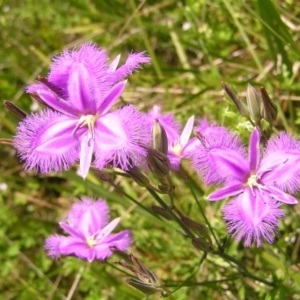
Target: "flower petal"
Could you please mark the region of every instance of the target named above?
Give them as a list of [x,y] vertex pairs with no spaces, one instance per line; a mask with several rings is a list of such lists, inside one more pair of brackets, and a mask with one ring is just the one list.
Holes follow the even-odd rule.
[[145,52],[142,52],[138,53],[133,53],[129,54],[129,55],[124,65],[123,65],[108,75],[108,81],[109,81],[113,84],[115,84],[133,73],[133,71],[141,67],[141,64],[149,64],[150,62],[150,58],[145,55]]
[[257,130],[253,130],[253,131],[250,138],[249,147],[249,154],[250,168],[250,172],[256,172],[257,169],[260,161],[260,135],[258,131]]
[[89,134],[85,134],[81,142],[80,147],[80,161],[79,172],[81,176],[85,179],[87,175],[91,165],[92,157],[94,150],[94,140]]
[[230,186],[226,186],[217,190],[206,197],[210,201],[215,201],[222,200],[225,198],[237,195],[238,194],[242,193],[245,188],[243,184],[237,184],[239,185]]
[[43,173],[47,173],[51,171],[56,171],[56,172],[68,169],[70,165],[75,163],[78,158],[80,137],[87,130],[84,128],[79,128],[74,136],[72,132],[76,125],[77,121],[75,118],[70,118],[59,113],[49,110],[44,110],[39,114],[33,114],[20,122],[17,130],[17,134],[14,139],[14,144],[18,151],[20,156],[25,162],[25,167],[28,169],[34,169],[39,170]]
[[266,189],[270,195],[272,197],[278,201],[288,204],[296,204],[298,203],[297,199],[290,195],[277,188],[273,186],[267,186]]
[[145,148],[149,145],[150,141],[149,122],[147,117],[139,112],[132,106],[127,106],[98,118],[95,125],[95,139],[97,142],[95,145],[95,153],[96,157],[95,164],[100,170],[109,162],[113,164],[113,166],[121,168],[125,170],[129,168],[129,166],[138,165],[145,159],[146,152]]
[[105,114],[118,99],[121,95],[126,85],[127,81],[122,81],[118,83],[113,87],[112,87],[103,99],[98,105],[97,110],[100,114],[101,115]]
[[204,177],[206,184],[220,184],[228,181],[229,182],[233,180],[241,183],[245,181],[249,175],[249,165],[244,148],[240,140],[233,132],[229,131],[224,127],[218,126],[213,123],[209,124],[206,120],[199,120],[199,126],[195,127],[201,141],[198,145],[189,155],[192,160],[192,167],[197,171],[200,176]]
[[191,116],[188,120],[184,128],[180,137],[180,142],[183,148],[186,144],[187,144],[190,138],[191,134],[193,130],[194,122],[194,116]]
[[261,181],[267,186],[276,186],[282,190],[286,190],[292,193],[296,192],[300,188],[299,184],[300,176],[300,170],[299,166],[300,162],[300,143],[285,133],[281,133],[281,134],[269,140],[262,160],[258,171],[258,175],[261,176]]
[[95,237],[96,239],[101,240],[105,238],[113,231],[120,221],[120,218],[116,218],[104,227]]
[[61,98],[47,87],[45,85],[41,84],[36,84],[32,85],[27,88],[27,92],[35,94],[48,106],[52,109],[57,111],[67,116],[72,117],[76,117],[80,116],[80,112],[73,106],[71,106],[68,102]]
[[247,188],[244,193],[239,195],[225,206],[223,210],[224,214],[224,218],[227,222],[229,233],[236,237],[237,241],[239,241],[243,238],[245,238],[244,246],[249,246],[255,243],[258,247],[261,246],[261,239],[264,238],[270,243],[272,243],[277,227],[278,219],[284,216],[284,211],[278,208],[281,206],[275,200],[271,199],[267,193],[262,192],[257,189],[254,189],[254,196],[249,188]]

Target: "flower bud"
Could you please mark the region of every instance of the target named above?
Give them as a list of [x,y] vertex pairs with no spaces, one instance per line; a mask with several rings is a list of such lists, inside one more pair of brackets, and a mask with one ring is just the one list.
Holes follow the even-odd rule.
[[169,220],[173,220],[173,218],[169,211],[166,209],[162,207],[153,205],[152,204],[151,208],[154,212],[166,219]]
[[130,278],[126,278],[125,281],[127,284],[139,290],[145,294],[150,295],[154,294],[160,291],[161,289],[157,287],[155,287],[150,283],[146,283],[142,281],[136,279]]
[[166,155],[167,155],[168,151],[168,140],[166,132],[164,128],[157,119],[155,122],[152,129],[152,148]]
[[199,223],[185,216],[181,216],[181,219],[184,224],[190,229],[195,231],[199,236],[208,237],[209,239],[209,232],[207,228],[204,224]]
[[171,167],[168,157],[164,154],[152,148],[149,148],[148,151],[147,156],[146,158],[150,169],[153,174],[160,178],[166,177],[169,174]]
[[166,194],[167,194],[171,193],[174,189],[175,188],[172,182],[170,177],[168,176],[160,178],[159,177],[160,185],[159,183],[158,187],[161,192],[161,193]]
[[23,120],[27,115],[26,113],[17,106],[11,102],[7,100],[5,100],[4,103],[5,108],[17,117],[18,119]]
[[272,101],[264,87],[261,87],[260,89],[262,101],[261,112],[262,117],[270,124],[272,124],[272,122],[276,120],[278,111],[277,107],[273,101]]
[[149,178],[142,173],[137,167],[133,167],[126,171],[126,172],[139,186],[144,187],[148,187],[150,183],[150,182]]
[[213,251],[213,250],[212,246],[207,243],[207,242],[200,238],[193,238],[192,241],[193,246],[197,249],[205,252],[209,252]]
[[247,98],[247,103],[251,118],[257,123],[259,123],[261,119],[260,106],[260,100],[259,96],[257,92],[253,87],[252,85],[248,83],[246,98]]
[[242,101],[238,99],[236,95],[232,90],[227,84],[228,83],[222,82],[222,86],[224,90],[231,100],[233,101],[239,112],[243,117],[249,118],[249,111],[246,104]]

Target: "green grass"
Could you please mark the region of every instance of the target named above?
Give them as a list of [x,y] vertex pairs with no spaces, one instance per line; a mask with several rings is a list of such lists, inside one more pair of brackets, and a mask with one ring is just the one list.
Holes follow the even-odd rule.
[[[24,87],[32,83],[39,74],[46,75],[53,56],[65,48],[71,48],[86,41],[94,41],[107,50],[112,58],[121,52],[123,61],[131,51],[147,51],[153,62],[132,76],[121,100],[125,103],[133,103],[144,112],[155,104],[161,104],[165,112],[173,112],[183,125],[191,115],[213,120],[241,133],[245,137],[249,135],[246,121],[238,116],[235,108],[221,90],[221,81],[225,81],[244,99],[248,81],[257,88],[264,85],[280,109],[274,130],[286,130],[299,138],[300,111],[298,102],[300,98],[299,66],[299,18],[300,8],[296,1],[273,1],[269,0],[249,1],[218,0],[214,1],[196,0],[131,1],[112,0],[81,1],[77,0],[55,1],[57,0],[0,1],[0,98],[10,100],[27,112],[34,108],[32,99],[24,93]],[[300,206],[286,207],[287,216],[281,221],[275,244],[264,243],[261,248],[244,248],[228,236],[221,212],[225,202],[207,203],[204,198],[212,189],[206,188],[194,172],[189,172],[197,201],[184,181],[174,174],[175,203],[179,210],[199,222],[206,223],[197,203],[201,205],[220,244],[226,242],[226,255],[238,261],[230,261],[228,257],[210,253],[206,255],[193,247],[189,239],[183,237],[176,223],[158,219],[150,210],[151,204],[159,205],[146,189],[139,187],[127,178],[112,178],[117,188],[107,182],[100,181],[92,174],[84,181],[76,175],[74,169],[64,173],[47,176],[24,171],[12,147],[0,145],[1,160],[0,169],[0,182],[8,186],[0,192],[0,298],[7,299],[119,299],[158,299],[159,295],[146,297],[140,292],[126,285],[123,280],[129,276],[124,269],[114,263],[116,256],[103,263],[95,262],[91,264],[69,257],[53,261],[48,258],[43,248],[45,238],[58,231],[58,222],[66,213],[72,203],[80,196],[101,197],[108,201],[112,216],[122,216],[121,227],[132,229],[135,241],[130,251],[154,272],[170,291],[178,289],[169,299],[299,299],[300,289],[299,261],[300,233]],[[19,121],[2,108],[0,112],[0,138],[11,138]],[[167,196],[161,196],[169,204]]]

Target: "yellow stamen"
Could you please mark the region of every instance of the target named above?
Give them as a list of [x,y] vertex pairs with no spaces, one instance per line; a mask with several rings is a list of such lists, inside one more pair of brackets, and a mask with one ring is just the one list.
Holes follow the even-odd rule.
[[94,239],[93,236],[91,236],[87,238],[86,242],[89,247],[92,248],[96,245],[97,245],[97,240]]
[[87,126],[88,128],[88,132],[91,138],[94,139],[94,125],[96,121],[98,116],[97,117],[97,113],[96,115],[87,115],[81,116],[77,124],[76,125],[75,129],[73,131],[74,134],[78,128],[82,128],[83,126]]

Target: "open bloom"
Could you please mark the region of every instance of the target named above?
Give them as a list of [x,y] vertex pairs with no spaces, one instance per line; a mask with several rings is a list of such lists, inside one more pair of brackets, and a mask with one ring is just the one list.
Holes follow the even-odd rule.
[[273,240],[279,218],[284,216],[284,211],[279,208],[283,203],[290,204],[296,204],[297,200],[286,192],[294,192],[300,188],[300,147],[300,143],[284,132],[268,141],[262,158],[260,152],[260,136],[257,130],[253,131],[250,138],[248,156],[239,138],[225,128],[209,124],[203,120],[197,128],[201,142],[193,154],[193,166],[204,179],[207,184],[224,184],[224,186],[209,195],[207,200],[216,201],[232,196],[236,197],[223,208],[224,218],[227,222],[229,231],[239,241],[245,237],[245,247],[255,243],[260,246],[262,237],[271,243]]
[[172,169],[176,171],[178,170],[182,159],[186,158],[190,158],[189,157],[190,154],[200,142],[199,141],[196,137],[190,139],[191,134],[192,134],[194,123],[194,116],[191,116],[188,120],[180,136],[172,140],[171,137],[168,137],[168,157],[170,161]]
[[120,220],[120,217],[115,219],[109,223],[109,210],[107,204],[103,200],[99,199],[95,202],[89,199],[82,199],[81,202],[73,205],[69,213],[66,221],[59,223],[60,227],[69,234],[69,236],[57,235],[53,235],[46,239],[45,248],[47,250],[50,257],[57,257],[61,255],[74,255],[81,259],[85,259],[90,262],[96,259],[103,260],[109,257],[113,254],[112,249],[115,248],[122,251],[126,250],[131,243],[131,235],[129,230],[125,230],[115,234],[110,234],[118,224]]
[[84,44],[76,51],[64,51],[59,57],[55,58],[47,78],[41,79],[40,83],[29,86],[26,90],[48,107],[40,113],[29,116],[20,123],[14,143],[27,169],[35,169],[45,173],[67,169],[79,159],[81,177],[86,177],[92,161],[93,153],[95,157],[95,165],[101,169],[108,163],[126,169],[130,165],[140,164],[141,156],[145,155],[145,149],[141,145],[148,143],[150,138],[147,129],[149,120],[132,106],[126,106],[120,109],[109,112],[112,106],[121,95],[126,85],[124,78],[131,74],[144,63],[149,63],[149,58],[142,53],[134,53],[129,55],[124,65],[118,68],[119,56],[109,65],[106,51],[98,49],[96,45]]

